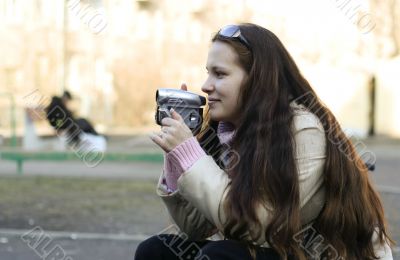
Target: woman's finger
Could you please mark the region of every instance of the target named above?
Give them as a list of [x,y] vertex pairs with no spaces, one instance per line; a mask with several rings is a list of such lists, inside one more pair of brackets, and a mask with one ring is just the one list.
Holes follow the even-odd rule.
[[174,127],[164,126],[161,128],[162,133],[166,134],[170,134],[172,132],[173,128]]
[[159,134],[152,132],[149,136],[153,142],[157,144],[159,146],[164,150],[166,149],[164,141],[162,137],[161,138],[162,134],[161,132],[161,137]]
[[162,127],[163,126],[166,126],[167,127],[176,125],[177,121],[176,123],[176,120],[173,119],[173,116],[172,118],[168,117],[164,118],[163,118],[161,122]]
[[172,118],[182,123],[184,123],[184,121],[180,114],[178,113],[173,109],[171,109],[171,112],[170,110]]
[[187,91],[187,87],[186,83],[182,83],[181,86],[181,90]]

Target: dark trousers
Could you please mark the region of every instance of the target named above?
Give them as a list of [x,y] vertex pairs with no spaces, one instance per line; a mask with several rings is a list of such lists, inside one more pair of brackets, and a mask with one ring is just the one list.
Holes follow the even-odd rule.
[[[249,249],[239,242],[232,240],[208,241],[209,240],[199,241],[195,241],[185,240],[175,235],[162,234],[151,237],[140,243],[136,250],[135,256],[134,260],[237,260],[252,260]],[[277,253],[273,249],[257,247],[257,260],[278,260],[280,259]]]
[[83,132],[95,135],[99,135],[98,134],[92,125],[89,121],[83,118],[78,118],[80,119],[76,119],[75,122]]

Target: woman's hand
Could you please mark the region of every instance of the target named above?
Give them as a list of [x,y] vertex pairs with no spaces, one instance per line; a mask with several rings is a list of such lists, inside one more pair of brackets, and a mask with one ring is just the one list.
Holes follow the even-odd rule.
[[[192,132],[186,124],[185,124],[183,119],[180,114],[175,111],[172,108],[170,112],[172,117],[163,118],[161,122],[162,127],[160,132],[157,132],[150,135],[151,140],[159,146],[166,152],[170,152],[177,146],[193,136]],[[183,90],[187,90],[186,84],[182,84],[181,89]]]

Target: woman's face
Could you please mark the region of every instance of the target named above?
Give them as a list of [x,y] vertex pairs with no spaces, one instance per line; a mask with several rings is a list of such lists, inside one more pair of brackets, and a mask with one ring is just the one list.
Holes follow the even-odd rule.
[[232,47],[226,43],[218,41],[213,42],[208,54],[206,68],[208,72],[208,77],[202,87],[202,91],[208,94],[208,99],[209,111],[211,119],[215,121],[221,121],[230,122],[236,125],[239,113],[238,109],[239,91],[242,84],[247,76],[247,74],[244,69],[240,66],[238,56]]

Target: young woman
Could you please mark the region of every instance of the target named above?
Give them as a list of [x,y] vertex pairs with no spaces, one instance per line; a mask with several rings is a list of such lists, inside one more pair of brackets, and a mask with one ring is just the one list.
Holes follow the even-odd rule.
[[160,234],[143,241],[137,248],[135,259],[315,259],[392,259],[390,247],[392,243],[387,231],[382,204],[368,177],[368,170],[331,112],[319,99],[310,85],[301,74],[295,63],[278,38],[269,30],[253,24],[224,26],[213,38],[206,66],[209,75],[202,88],[208,96],[208,113],[200,134],[194,137],[177,112],[172,111],[172,118],[163,119],[161,132],[151,136],[152,140],[166,152],[164,169],[157,190],[179,232],[175,234]]

